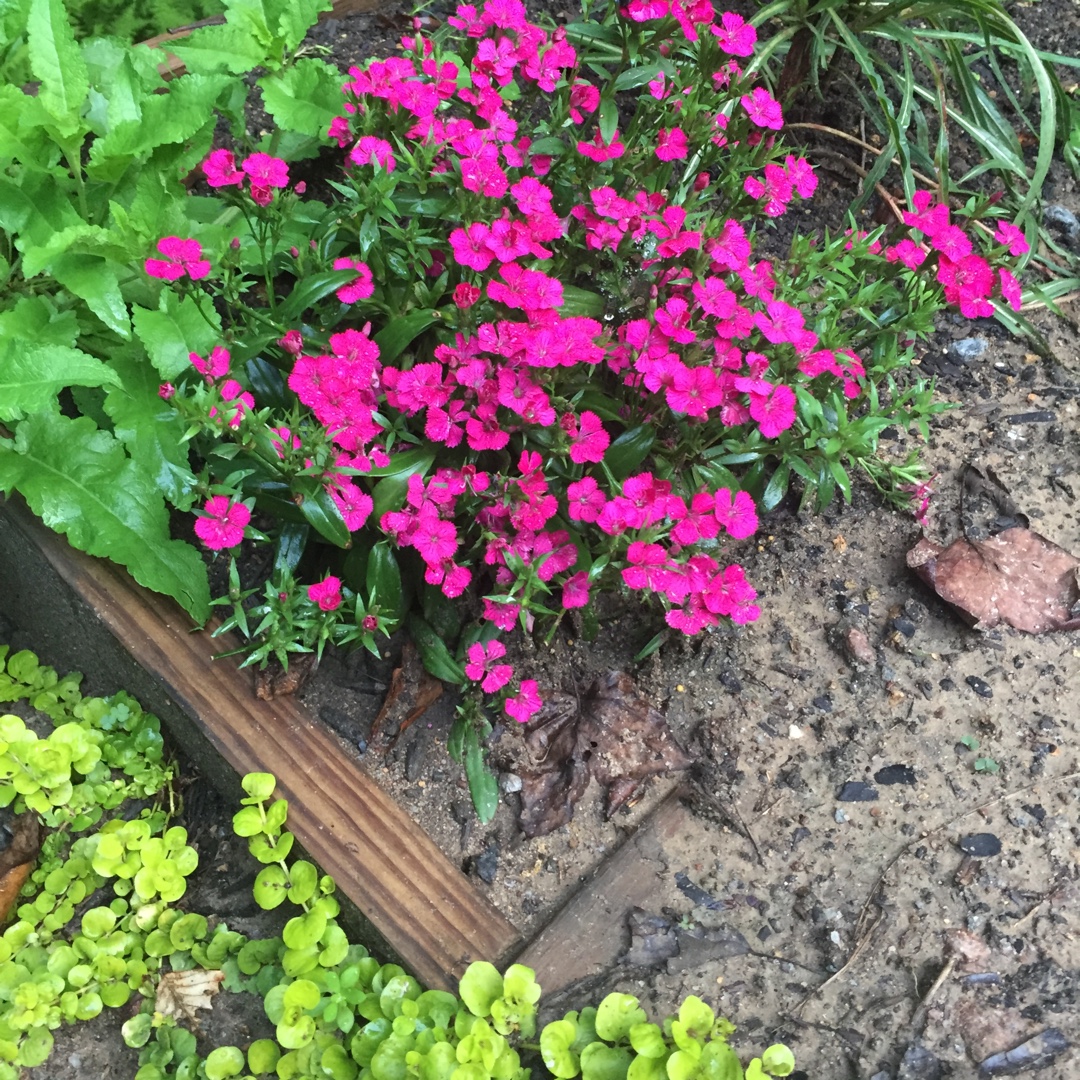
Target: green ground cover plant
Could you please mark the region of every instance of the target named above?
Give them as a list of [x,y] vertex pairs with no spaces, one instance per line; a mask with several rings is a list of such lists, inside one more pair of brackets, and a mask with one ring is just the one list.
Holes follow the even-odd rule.
[[[105,1009],[138,1006],[123,1026],[124,1041],[140,1051],[136,1080],[278,1076],[386,1080],[527,1080],[520,1054],[565,1080],[739,1080],[790,1075],[795,1061],[786,1046],[773,1045],[744,1068],[728,1040],[735,1028],[695,996],[662,1026],[649,1023],[634,997],[617,993],[546,1026],[535,1041],[540,990],[530,969],[514,964],[502,975],[488,962],[473,963],[462,977],[459,994],[425,990],[400,966],[378,962],[338,924],[334,882],[305,859],[293,857],[285,799],[274,799],[275,777],[253,773],[242,779],[245,796],[232,824],[263,868],[255,878],[254,899],[265,910],[289,903],[297,910],[276,938],[250,939],[228,927],[226,912],[211,919],[181,907],[187,883],[199,860],[183,828],[173,823],[173,767],[165,761],[158,721],[123,692],[106,698],[81,696],[79,675],[61,677],[26,650],[12,654],[0,646],[0,701],[27,703],[53,729],[44,735],[15,713],[0,714],[0,804],[18,815],[34,815],[47,831],[39,856],[0,938],[0,1080],[16,1080],[24,1068],[47,1063],[58,1027],[95,1018]],[[241,1046],[218,1046],[200,1056],[191,1022],[222,985],[228,992],[257,994],[275,1034]]]
[[[225,25],[200,29],[176,49],[188,73],[164,85],[149,53],[100,39],[77,45],[59,0],[32,0],[27,41],[40,95],[3,87],[0,200],[6,299],[1,313],[0,490],[16,490],[75,545],[124,564],[140,582],[177,598],[199,622],[212,608],[205,566],[196,548],[170,534],[170,509],[193,514],[196,540],[229,561],[223,628],[240,632],[247,663],[279,662],[332,645],[377,648],[381,637],[406,622],[430,672],[469,691],[451,746],[467,767],[481,814],[493,810],[480,742],[496,712],[524,723],[542,706],[535,681],[505,662],[509,634],[554,633],[568,612],[593,634],[597,593],[639,594],[674,633],[757,619],[756,593],[737,560],[737,546],[793,488],[806,507],[850,497],[855,470],[902,504],[925,478],[915,457],[899,462],[878,454],[879,433],[893,423],[923,430],[937,409],[932,386],[908,370],[915,346],[947,305],[972,318],[1020,306],[1020,286],[1010,269],[1029,247],[993,196],[951,206],[927,189],[914,190],[896,227],[795,238],[784,257],[761,254],[770,224],[817,187],[813,167],[782,144],[783,107],[754,74],[755,26],[706,2],[586,3],[581,21],[556,29],[534,25],[516,0],[461,6],[437,35],[406,34],[400,54],[340,73],[299,47],[321,3],[233,0]],[[276,129],[256,142],[245,127],[248,70]],[[265,579],[246,580],[234,558],[242,542],[273,547]]]

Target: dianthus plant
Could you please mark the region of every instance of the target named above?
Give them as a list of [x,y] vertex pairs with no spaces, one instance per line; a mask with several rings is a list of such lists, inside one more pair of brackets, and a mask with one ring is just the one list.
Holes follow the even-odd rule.
[[[435,672],[498,696],[507,715],[524,723],[541,707],[537,687],[507,664],[503,636],[587,607],[601,588],[644,593],[674,630],[693,635],[726,619],[745,624],[759,617],[756,593],[734,554],[759,525],[755,496],[774,506],[793,477],[822,501],[850,485],[844,462],[872,460],[881,428],[931,412],[925,387],[892,380],[946,300],[970,315],[985,315],[995,291],[1016,302],[1016,282],[977,253],[968,234],[926,193],[889,235],[841,236],[803,245],[790,265],[755,255],[756,229],[812,195],[819,180],[809,162],[781,147],[782,111],[767,89],[742,75],[755,44],[754,27],[704,1],[634,0],[624,9],[594,6],[583,23],[548,31],[528,22],[520,0],[490,0],[481,7],[462,5],[437,35],[404,37],[402,54],[350,69],[340,111],[326,131],[337,163],[331,202],[307,196],[281,158],[216,149],[201,166],[206,185],[240,210],[246,225],[230,249],[207,254],[189,239],[168,237],[145,265],[223,329],[217,349],[192,356],[189,376],[161,391],[184,415],[207,470],[197,534],[212,549],[232,552],[256,520],[274,545],[274,571],[257,602],[233,577],[231,625],[247,631],[251,660],[353,640],[370,646],[405,615],[410,580],[417,580],[420,644]],[[432,627],[435,596],[474,617],[452,654]],[[1023,239],[979,221],[987,252],[998,259]],[[309,533],[341,548],[304,554]],[[969,220],[992,216],[989,203],[964,209]]]

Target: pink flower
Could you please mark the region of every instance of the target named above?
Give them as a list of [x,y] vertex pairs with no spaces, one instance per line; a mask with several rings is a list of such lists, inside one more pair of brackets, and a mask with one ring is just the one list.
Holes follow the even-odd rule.
[[1014,275],[1008,270],[1004,268],[999,268],[999,274],[1001,295],[1014,310],[1020,311],[1022,298],[1020,284]]
[[742,96],[740,100],[749,118],[756,126],[776,130],[781,130],[783,126],[783,119],[781,106],[764,87],[755,87],[751,94]]
[[350,283],[336,290],[336,296],[342,303],[351,304],[374,295],[373,276],[367,264],[346,257],[334,259],[333,270],[354,269],[358,272],[358,276]]
[[534,714],[540,710],[542,702],[538,692],[538,683],[534,680],[526,679],[521,682],[518,696],[507,698],[504,708],[507,714],[520,723],[527,723]]
[[464,310],[472,306],[481,297],[481,290],[477,287],[465,282],[461,282],[455,288],[453,294],[453,301],[459,309]]
[[925,250],[910,238],[904,238],[895,245],[885,250],[885,259],[889,262],[899,262],[910,270],[917,270],[928,256]]
[[592,143],[580,141],[575,145],[578,152],[596,163],[600,163],[621,157],[625,151],[625,144],[619,140],[619,133],[617,129],[613,133],[611,142],[604,144],[600,130],[597,126]]
[[392,152],[393,148],[389,142],[375,136],[367,135],[360,138],[350,153],[349,158],[352,163],[358,165],[378,165],[387,172],[393,172],[396,166],[396,161]]
[[226,374],[229,370],[231,359],[229,351],[221,346],[217,346],[212,349],[209,358],[204,359],[195,353],[189,353],[189,359],[192,365],[209,380],[215,380]]
[[282,188],[288,185],[288,166],[285,161],[262,152],[256,152],[245,159],[240,166],[250,179],[252,188]]
[[686,158],[688,153],[688,141],[685,133],[681,128],[675,127],[670,129],[661,128],[655,153],[657,158],[662,161],[671,161]]
[[159,385],[158,392],[158,396],[164,400],[169,400],[176,394],[176,388],[172,383],[166,382]]
[[757,36],[755,27],[747,23],[738,15],[728,12],[721,14],[719,26],[714,25],[710,27],[710,32],[717,37],[720,48],[729,55],[747,57],[752,55]]
[[795,413],[796,395],[788,385],[779,384],[772,387],[771,392],[767,395],[751,393],[749,408],[750,416],[758,422],[761,433],[765,438],[775,438],[784,431],[788,430],[795,423]]
[[714,510],[716,518],[720,524],[733,538],[740,539],[749,537],[757,530],[758,522],[755,505],[752,497],[742,490],[734,494],[730,489],[724,488],[717,491],[714,497]]
[[235,159],[232,152],[222,147],[211,152],[201,166],[209,186],[213,188],[243,184],[244,173],[236,167]]
[[496,639],[486,644],[476,642],[470,646],[467,653],[468,661],[465,666],[466,676],[475,681],[483,680],[481,684],[482,690],[487,693],[495,693],[509,682],[513,674],[513,667],[509,664],[495,664],[494,661],[506,655],[506,647]]
[[575,463],[598,462],[602,461],[610,442],[610,437],[603,427],[600,417],[588,410],[582,412],[578,418],[579,422],[571,436],[570,457]]
[[240,543],[251,516],[248,507],[240,502],[232,502],[226,494],[209,497],[203,508],[202,515],[197,518],[194,525],[195,533],[210,550],[231,549]]
[[1000,221],[995,231],[995,239],[1000,243],[1007,246],[1009,254],[1017,257],[1027,253],[1030,249],[1023,232],[1016,226],[1008,222]]
[[568,485],[566,493],[569,506],[569,516],[572,521],[595,522],[607,502],[606,496],[599,488],[595,478],[587,476]]
[[435,565],[447,559],[451,559],[457,550],[459,541],[456,528],[452,522],[441,519],[428,503],[422,511],[412,537],[412,544],[429,565]]
[[337,576],[329,575],[322,582],[310,585],[307,590],[309,600],[317,604],[322,612],[331,612],[337,609],[342,604],[341,583]]
[[288,354],[294,356],[299,356],[303,348],[303,340],[301,332],[295,329],[291,329],[280,339],[276,343]]
[[145,271],[149,276],[168,281],[176,281],[186,275],[192,280],[200,280],[207,277],[211,270],[211,263],[207,260],[202,259],[202,248],[198,241],[171,236],[158,240],[157,249],[165,259],[149,258],[145,261]]
[[562,606],[568,609],[580,608],[588,605],[590,585],[587,572],[581,570],[566,580],[563,586],[561,598]]

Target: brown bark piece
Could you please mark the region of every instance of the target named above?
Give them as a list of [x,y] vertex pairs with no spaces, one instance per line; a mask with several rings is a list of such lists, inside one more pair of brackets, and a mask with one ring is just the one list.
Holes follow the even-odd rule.
[[279,697],[295,694],[302,688],[317,668],[317,659],[314,653],[294,654],[287,669],[282,667],[275,658],[264,668],[256,670],[254,689],[257,700],[269,701]]
[[983,540],[958,539],[945,548],[923,538],[907,554],[907,564],[942,598],[959,609],[978,629],[990,629],[1003,622],[1027,633],[1080,629],[1080,584],[1077,576],[1080,560],[1039,534],[1026,528],[1014,527]]
[[403,648],[400,666],[394,669],[386,697],[372,724],[371,733],[372,741],[382,733],[385,725],[393,740],[397,738],[429,708],[443,693],[443,683],[428,673],[423,666],[414,643],[407,642]]

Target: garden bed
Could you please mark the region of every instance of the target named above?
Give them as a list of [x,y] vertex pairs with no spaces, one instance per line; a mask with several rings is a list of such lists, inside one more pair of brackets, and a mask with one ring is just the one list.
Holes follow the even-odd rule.
[[[371,936],[430,985],[449,985],[471,958],[527,961],[566,1009],[585,991],[632,988],[660,1016],[691,992],[716,1004],[753,1044],[786,1041],[809,1076],[887,1076],[916,1044],[959,1076],[974,1075],[975,1063],[1049,1030],[1075,1031],[1079,1016],[1076,716],[1071,689],[1080,675],[1080,635],[973,631],[910,574],[904,557],[921,532],[911,519],[881,507],[869,487],[856,484],[853,505],[811,519],[787,501],[763,519],[757,537],[732,548],[760,590],[763,617],[751,627],[724,627],[690,641],[676,634],[643,663],[633,661],[661,625],[659,617],[610,608],[594,641],[586,642],[571,621],[546,645],[514,658],[544,689],[580,698],[609,670],[630,672],[643,699],[667,716],[674,738],[695,762],[681,780],[658,780],[607,821],[598,784],[589,787],[569,824],[538,840],[523,837],[513,768],[516,727],[491,740],[492,759],[503,763],[498,809],[490,824],[476,822],[458,766],[445,751],[451,721],[447,695],[393,741],[372,736],[373,722],[402,657],[398,644],[376,656],[330,654],[298,697],[258,703],[232,660],[209,660],[226,642],[190,632],[190,619],[105,564],[71,551],[11,503],[0,516],[0,610],[51,661],[130,688],[166,720],[188,754],[235,791],[234,771],[274,771],[299,840],[371,922]],[[1080,551],[1076,495],[1080,477],[1075,326],[1035,315],[1058,360],[1041,358],[987,322],[946,321],[920,362],[956,409],[938,420],[925,459],[937,475],[928,534],[947,543],[960,533],[964,467],[974,461],[1040,532],[1070,551]],[[318,30],[348,63],[370,52],[371,22],[353,18]],[[828,220],[850,195],[845,176],[822,169],[822,189],[805,222]],[[1077,210],[1074,183],[1057,174],[1049,199]],[[900,461],[919,435],[894,429],[885,436]],[[987,951],[962,956],[965,939],[947,931],[974,934]],[[1061,1076],[1078,1060],[1075,1046],[1055,1055]]]

